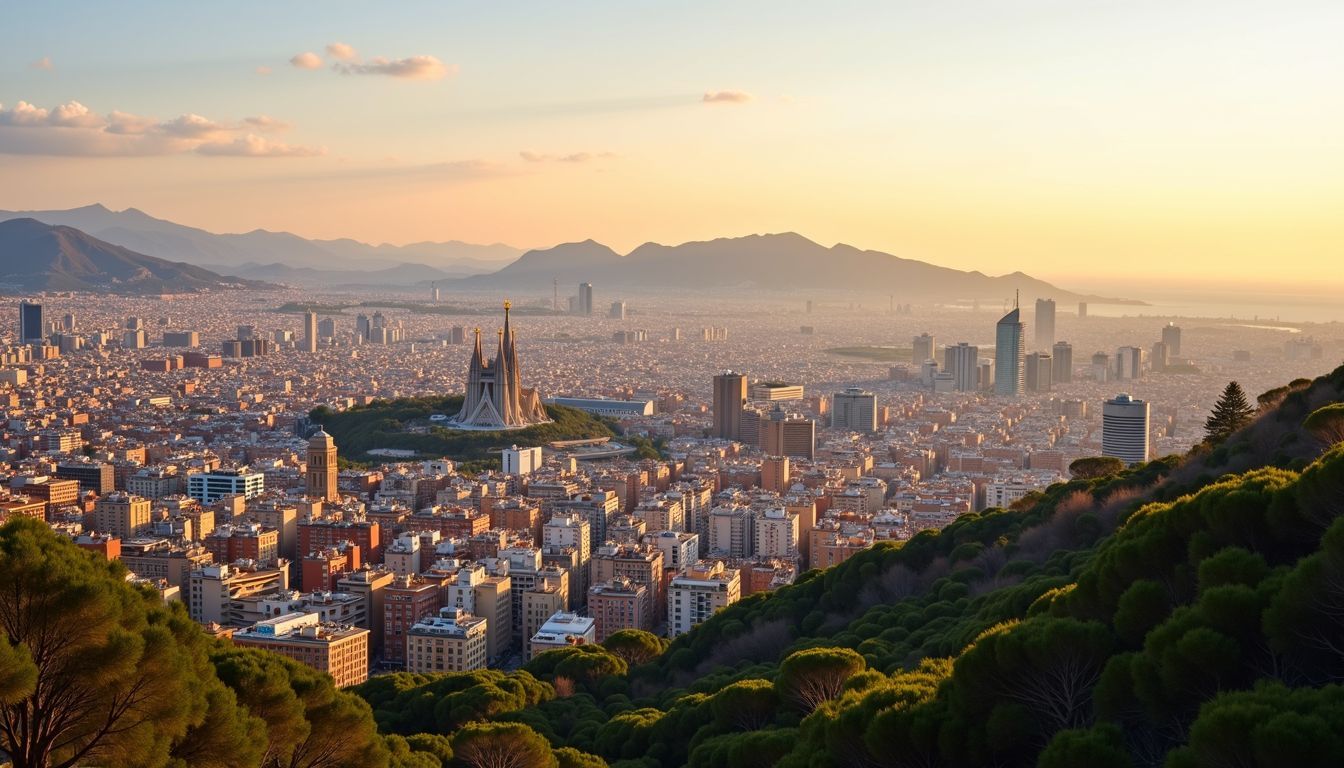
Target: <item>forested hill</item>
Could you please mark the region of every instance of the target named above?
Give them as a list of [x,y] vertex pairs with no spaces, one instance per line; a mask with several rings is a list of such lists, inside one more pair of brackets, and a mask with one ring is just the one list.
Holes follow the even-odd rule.
[[669,646],[645,633],[622,632],[603,645],[544,653],[519,673],[377,677],[361,689],[385,733],[449,733],[478,718],[495,720],[500,734],[527,744],[538,735],[563,752],[518,765],[691,766],[1090,766],[1305,766],[1344,764],[1344,617],[1344,461],[1343,430],[1343,368],[1314,382],[1300,381],[1264,396],[1257,420],[1222,443],[1111,475],[1061,483],[1011,509],[966,516],[940,532],[925,532],[902,546],[884,544],[773,594],[747,598]]

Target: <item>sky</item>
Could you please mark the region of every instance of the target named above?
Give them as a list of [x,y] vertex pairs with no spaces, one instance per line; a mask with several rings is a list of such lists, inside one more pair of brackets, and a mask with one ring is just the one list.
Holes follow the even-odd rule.
[[1081,288],[1166,283],[1332,291],[1344,284],[1344,123],[1344,2],[1320,0],[1294,2],[1025,0],[964,2],[723,0],[521,2],[282,0],[220,3],[6,1],[0,61],[0,209],[67,208],[99,202],[221,232],[263,229],[392,243],[450,239],[531,247],[592,238],[625,252],[646,241],[669,243],[782,230],[995,275],[1019,270]]

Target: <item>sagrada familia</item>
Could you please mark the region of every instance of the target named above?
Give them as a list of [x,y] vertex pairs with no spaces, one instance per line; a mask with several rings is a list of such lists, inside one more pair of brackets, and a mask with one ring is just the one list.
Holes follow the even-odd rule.
[[480,327],[475,329],[475,349],[470,362],[465,399],[462,409],[449,424],[458,428],[475,429],[515,429],[550,422],[537,390],[522,387],[514,333],[510,326],[509,314],[511,305],[506,300],[504,326],[499,332],[498,352],[492,361],[483,356]]

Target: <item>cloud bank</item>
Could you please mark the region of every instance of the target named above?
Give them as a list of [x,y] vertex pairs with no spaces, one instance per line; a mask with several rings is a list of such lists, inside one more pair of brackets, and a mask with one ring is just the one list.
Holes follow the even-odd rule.
[[[364,59],[353,46],[342,42],[333,42],[325,46],[325,52],[333,61],[330,68],[334,72],[345,75],[376,75],[411,80],[437,80],[456,75],[458,71],[457,65],[445,63],[433,55],[418,55],[401,58],[389,58],[380,56]],[[322,57],[310,50],[293,56],[290,60],[291,65],[301,69],[314,70],[322,68],[325,63]]]
[[113,110],[105,116],[95,112],[76,100],[47,109],[21,100],[8,109],[0,103],[0,154],[67,156],[140,156],[178,154],[193,152],[205,155],[251,157],[303,157],[323,154],[325,149],[282,143],[261,137],[257,133],[273,133],[288,129],[288,124],[266,115],[248,117],[236,122],[221,122],[191,112],[166,120]]

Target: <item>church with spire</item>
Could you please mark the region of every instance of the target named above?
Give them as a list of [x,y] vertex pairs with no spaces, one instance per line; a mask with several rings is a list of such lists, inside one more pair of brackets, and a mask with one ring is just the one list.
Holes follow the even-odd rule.
[[475,329],[475,346],[469,367],[465,399],[461,410],[449,425],[465,429],[517,429],[550,421],[537,390],[522,387],[520,368],[515,341],[515,336],[510,324],[510,301],[503,304],[505,313],[503,328],[498,333],[499,337],[496,355],[492,360],[486,359],[483,352],[480,327]]

